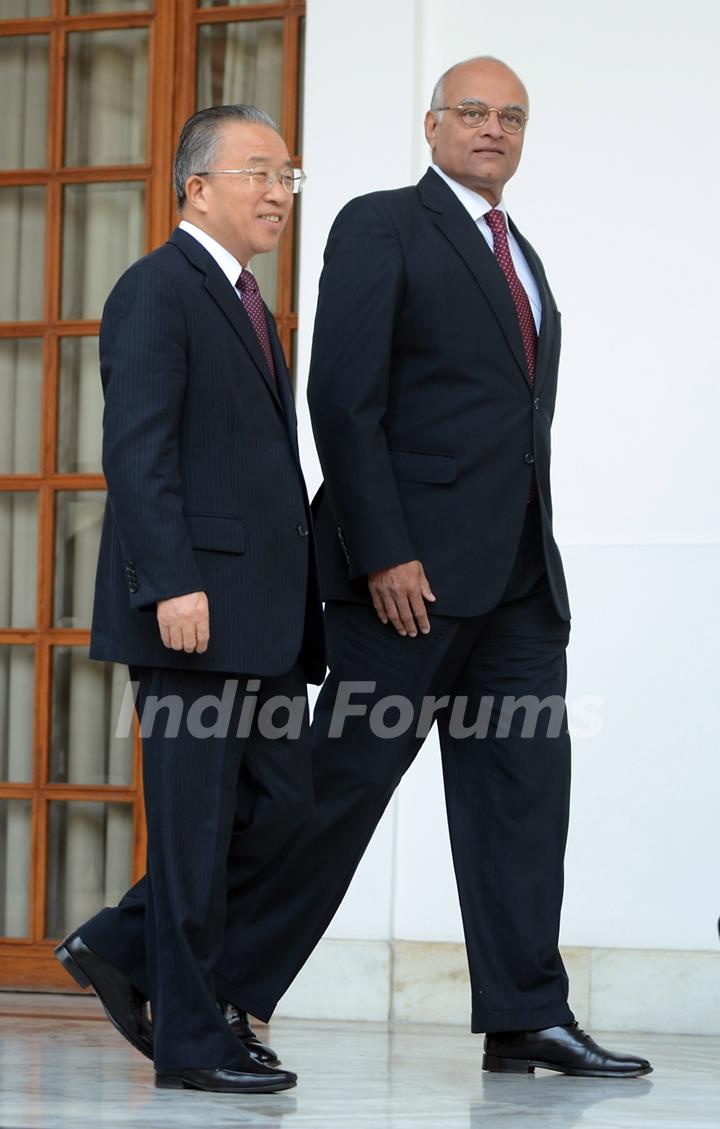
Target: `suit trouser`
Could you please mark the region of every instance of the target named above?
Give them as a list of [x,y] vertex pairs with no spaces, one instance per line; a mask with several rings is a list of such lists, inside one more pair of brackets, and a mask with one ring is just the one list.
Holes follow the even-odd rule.
[[[148,835],[146,876],[114,907],[103,910],[77,930],[85,943],[125,972],[151,1000],[154,1034],[154,1059],[157,1070],[239,1064],[243,1056],[237,1040],[217,1006],[212,972],[221,951],[226,927],[236,925],[238,893],[265,871],[290,845],[312,810],[312,780],[309,754],[306,683],[299,665],[286,675],[261,680],[253,723],[248,736],[237,736],[243,702],[250,699],[247,676],[131,667],[131,678],[138,683],[136,707],[148,726],[147,699],[172,695],[183,704],[182,720],[175,735],[171,713],[159,712],[150,734],[143,735],[143,774]],[[298,739],[263,736],[257,724],[263,704],[276,695],[295,700],[304,713]],[[238,679],[230,711],[208,710],[212,700],[220,701],[228,679]],[[289,721],[288,709],[279,708],[268,721],[280,729]],[[202,735],[213,727],[217,725],[216,735]]]
[[[450,700],[435,713],[439,729],[449,826],[471,977],[473,1031],[531,1029],[569,1022],[573,1017],[567,1003],[568,981],[558,949],[570,783],[570,745],[564,703],[569,625],[554,611],[545,571],[537,503],[530,506],[513,570],[501,603],[482,617],[459,619],[431,615],[431,634],[403,639],[364,605],[329,603],[325,609],[331,671],[317,702],[311,733],[315,795],[315,812],[286,853],[239,891],[213,978],[218,993],[266,1021],[324,932],[341,901],[374,830],[397,785],[423,743],[414,725],[394,738],[374,735],[368,718],[374,704],[391,694],[408,698],[417,722],[425,696]],[[368,705],[367,715],[346,717],[341,739],[329,736],[339,685],[344,681],[375,682],[373,693],[356,693],[352,703]],[[510,715],[507,701],[527,695],[553,703],[541,712],[535,730],[522,736],[529,715],[520,709]],[[487,714],[487,736],[460,736],[451,709],[463,696],[465,726]],[[124,969],[140,986],[143,962],[139,951]],[[138,923],[142,923],[142,887],[133,896]],[[398,716],[389,709],[383,720],[389,728]]]

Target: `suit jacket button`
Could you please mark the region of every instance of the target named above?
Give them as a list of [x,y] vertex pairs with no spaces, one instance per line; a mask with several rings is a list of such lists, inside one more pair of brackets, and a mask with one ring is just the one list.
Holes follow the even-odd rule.
[[533,400],[535,410],[539,410],[540,405],[540,401],[539,397],[535,397],[534,402]]
[[133,594],[137,593],[138,589],[138,585],[136,581],[131,580],[128,585],[130,593]]
[[531,453],[526,453],[524,457],[525,464],[532,465],[535,461],[535,456]]
[[297,533],[302,537],[307,537],[309,533],[308,527],[303,523],[299,523],[296,528],[297,528]]

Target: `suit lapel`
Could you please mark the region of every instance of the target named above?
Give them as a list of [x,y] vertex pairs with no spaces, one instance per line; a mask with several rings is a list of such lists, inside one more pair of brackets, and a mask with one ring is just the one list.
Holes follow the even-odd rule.
[[554,305],[543,267],[539,257],[532,246],[519,231],[513,221],[508,217],[510,228],[522,251],[537,283],[540,294],[542,310],[540,334],[538,340],[536,362],[535,389],[539,387],[543,381],[550,356],[555,329],[555,318]]
[[267,315],[271,348],[276,372],[278,392],[286,421],[291,444],[299,465],[300,460],[297,437],[297,419],[291,380],[281,343],[278,336],[274,318],[268,310]]
[[264,381],[277,406],[282,409],[274,381],[258,338],[239,297],[226,276],[206,249],[195,239],[185,231],[176,228],[169,241],[178,247],[189,261],[205,274],[205,288],[225,315],[233,328],[238,334]]
[[466,264],[485,295],[499,323],[526,382],[530,386],[527,366],[517,313],[506,279],[494,255],[468,212],[451,190],[437,174],[429,170],[418,185],[423,203],[433,214],[434,222]]

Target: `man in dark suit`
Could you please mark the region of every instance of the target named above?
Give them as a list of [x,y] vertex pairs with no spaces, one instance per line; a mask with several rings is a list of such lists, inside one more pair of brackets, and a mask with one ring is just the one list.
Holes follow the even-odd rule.
[[578,1027],[568,1004],[568,981],[558,947],[570,781],[570,744],[564,699],[570,614],[562,564],[552,529],[550,442],[560,351],[560,317],[537,252],[508,218],[501,192],[519,165],[529,107],[526,90],[514,72],[497,60],[482,57],[454,67],[439,81],[424,125],[434,164],[417,186],[355,198],[340,212],[330,233],[321,280],[309,386],[310,406],[325,482],[314,504],[331,673],[318,699],[312,730],[316,807],[285,864],[250,893],[255,930],[228,936],[222,960],[226,994],[265,1020],[327,927],[392,793],[423,742],[423,731],[399,724],[397,702],[410,703],[415,722],[429,696],[439,726],[449,826],[470,967],[473,1031],[486,1033],[485,1069],[524,1072],[537,1066],[590,1076],[635,1076],[651,1070],[645,1059],[605,1051]]
[[[259,1044],[244,1017],[220,1007],[213,973],[227,928],[244,928],[243,896],[259,875],[287,850],[313,808],[305,683],[322,681],[325,669],[321,609],[315,575],[309,508],[299,460],[291,385],[273,319],[264,304],[247,262],[275,248],[303,180],[272,120],[254,107],[226,106],[197,113],[183,128],[175,160],[175,184],[182,221],[167,243],[131,267],[112,290],[103,314],[99,346],[104,394],[103,459],[108,495],[97,574],[91,657],[129,664],[143,726],[143,772],[148,835],[147,875],[116,908],[105,909],[59,945],[57,956],[80,983],[94,986],[114,1024],[137,1048],[154,1057],[157,1086],[234,1092],[275,1091],[295,1085],[296,1075],[278,1069],[275,1053]],[[271,712],[279,705],[303,723],[273,739],[260,722],[264,705]],[[153,1010],[151,1030],[145,1007],[148,996]]]

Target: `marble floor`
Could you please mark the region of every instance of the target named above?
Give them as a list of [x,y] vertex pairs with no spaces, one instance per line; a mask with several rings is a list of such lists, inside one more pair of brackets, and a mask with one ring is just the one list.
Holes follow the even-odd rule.
[[570,1078],[543,1071],[523,1077],[486,1074],[480,1068],[482,1038],[453,1027],[298,1021],[278,1021],[265,1033],[288,1066],[300,1074],[297,1089],[281,1094],[244,1097],[154,1090],[152,1067],[90,1009],[86,1018],[8,1014],[0,1015],[0,1129],[103,1129],[107,1127],[174,1129],[188,1125],[211,1129],[233,1126],[262,1129],[451,1129],[491,1129],[512,1124],[521,1129],[587,1129],[716,1129],[720,1124],[720,1038],[603,1034],[599,1040],[606,1045],[647,1055],[654,1063],[655,1073],[643,1079],[614,1081]]

